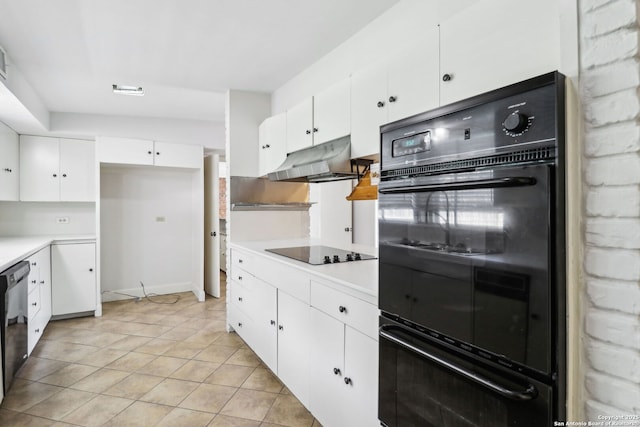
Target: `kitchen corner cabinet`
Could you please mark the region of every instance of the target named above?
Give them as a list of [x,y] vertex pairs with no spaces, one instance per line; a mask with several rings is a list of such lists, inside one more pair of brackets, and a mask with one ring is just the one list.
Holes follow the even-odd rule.
[[542,74],[556,70],[560,64],[559,27],[559,17],[558,2],[553,0],[543,0],[532,2],[515,2],[511,0],[483,0],[477,2],[440,24],[440,103],[443,105]]
[[52,315],[62,315],[96,311],[96,254],[95,243],[70,243],[68,244],[51,244],[52,304]]
[[139,139],[123,138],[102,137],[98,139],[97,156],[99,162],[104,163],[174,167],[201,169],[203,162],[203,147],[196,145],[163,142]]
[[50,249],[51,247],[47,246],[31,256],[27,260],[30,264],[28,295],[28,354],[30,354],[42,335],[46,326],[51,318],[52,312],[51,264]]
[[434,108],[438,106],[439,75],[438,62],[438,27],[424,29],[424,38],[421,50],[398,54],[386,61],[352,74],[352,85],[351,114],[352,119],[351,132],[351,157],[356,158],[380,153],[380,126]]
[[351,128],[351,79],[347,78],[331,86],[290,109],[286,111],[287,145],[287,153],[295,151],[326,142],[349,135]]
[[89,202],[95,201],[95,145],[93,141],[20,135],[20,201],[66,201]]
[[259,128],[259,145],[258,149],[259,157],[259,176],[264,176],[278,168],[284,162],[287,152],[286,140],[287,136],[287,128],[286,113],[280,113],[280,114],[272,116],[263,121]]
[[17,133],[7,126],[0,122],[0,200],[7,201],[19,201],[19,138]]

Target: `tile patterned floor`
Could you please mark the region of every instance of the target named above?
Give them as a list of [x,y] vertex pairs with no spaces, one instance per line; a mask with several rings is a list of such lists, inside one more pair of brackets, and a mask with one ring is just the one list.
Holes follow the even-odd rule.
[[[22,369],[0,407],[0,426],[88,426],[139,427],[143,426],[192,427],[205,426],[264,427],[285,426],[317,427],[321,426],[234,332],[228,335],[225,330],[225,300],[208,297],[204,303],[198,303],[192,293],[183,293],[176,304],[155,304],[145,300],[140,301],[128,300],[103,304],[102,318],[88,317],[50,322],[43,337]],[[171,296],[154,297],[157,301],[171,301]]]

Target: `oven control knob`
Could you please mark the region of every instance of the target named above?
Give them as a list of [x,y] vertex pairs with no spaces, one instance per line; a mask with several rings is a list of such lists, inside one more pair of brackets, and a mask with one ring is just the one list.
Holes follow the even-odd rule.
[[526,130],[530,124],[529,119],[526,115],[519,112],[514,112],[509,115],[503,122],[503,126],[506,133],[513,136],[514,135],[520,134]]
[[325,254],[323,263],[325,264],[329,264],[331,263],[331,259],[330,256],[326,255]]

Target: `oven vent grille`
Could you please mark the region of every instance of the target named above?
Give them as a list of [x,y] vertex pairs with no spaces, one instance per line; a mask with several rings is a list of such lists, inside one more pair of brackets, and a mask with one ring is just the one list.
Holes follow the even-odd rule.
[[384,177],[394,177],[411,175],[430,174],[445,172],[456,170],[468,170],[477,168],[506,165],[510,165],[537,162],[554,159],[556,156],[556,148],[552,146],[517,151],[496,155],[444,162],[386,171],[381,172]]

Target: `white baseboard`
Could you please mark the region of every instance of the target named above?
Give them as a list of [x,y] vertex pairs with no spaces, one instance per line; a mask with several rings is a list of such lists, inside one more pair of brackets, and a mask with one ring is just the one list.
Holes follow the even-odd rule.
[[[189,282],[185,282],[183,283],[175,283],[151,286],[146,284],[144,289],[147,295],[152,294],[162,295],[175,293],[188,292],[193,292],[199,301],[204,301],[204,291],[202,291],[202,299],[200,299],[200,295],[195,291],[193,283]],[[106,302],[130,299],[133,298],[143,298],[144,294],[141,286],[126,289],[106,290],[102,291],[102,303]]]

